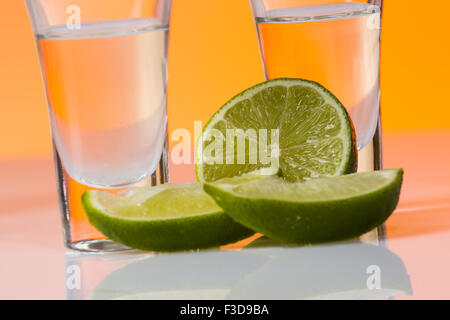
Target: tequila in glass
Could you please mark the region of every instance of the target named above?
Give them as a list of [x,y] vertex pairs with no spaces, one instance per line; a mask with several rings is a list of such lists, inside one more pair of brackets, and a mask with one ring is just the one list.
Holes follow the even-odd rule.
[[168,35],[171,4],[171,0],[25,0],[37,43],[46,90],[52,131],[59,198],[62,216],[64,240],[66,246],[72,249],[84,251],[116,251],[128,249],[107,239],[88,222],[81,205],[81,195],[88,189],[108,190],[116,194],[130,186],[153,185],[166,182],[168,173],[167,165],[166,100]]
[[[382,168],[380,113],[380,44],[382,0],[351,0],[347,1],[337,0],[251,0],[254,18],[256,25],[266,79],[283,78],[302,78],[320,83],[332,92],[342,103],[349,113],[355,128],[358,150],[358,172],[378,170]],[[375,231],[368,234],[363,239],[376,242],[384,232],[384,228],[380,227]]]
[[79,30],[69,30],[64,26],[51,27],[43,34],[38,34],[38,42],[47,90],[54,141],[65,169],[73,179],[85,185],[102,188],[120,187],[133,184],[140,181],[148,175],[156,171],[161,156],[166,128],[165,78],[166,68],[165,48],[167,42],[168,26],[151,19],[130,19],[109,22],[89,23],[82,25]]
[[[302,78],[318,82],[334,93],[347,109],[355,127],[359,156],[358,166],[360,171],[370,171],[381,167],[379,148],[378,133],[380,96],[379,79],[381,8],[375,4],[358,2],[334,3],[330,1],[275,1],[254,0],[255,20],[259,37],[265,72],[267,79],[287,77]],[[274,7],[265,11],[260,7],[267,3],[288,3],[293,6]],[[326,3],[319,5],[312,5],[315,3]]]

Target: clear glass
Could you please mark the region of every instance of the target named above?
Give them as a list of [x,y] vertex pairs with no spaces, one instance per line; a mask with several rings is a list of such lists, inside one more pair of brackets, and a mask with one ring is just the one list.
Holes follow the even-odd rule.
[[88,189],[110,190],[116,192],[137,185],[154,185],[165,182],[168,178],[166,97],[168,36],[171,0],[26,0],[28,11],[32,22],[40,58],[48,103],[57,175],[57,182],[63,221],[64,240],[67,247],[83,251],[118,251],[126,248],[106,239],[89,224],[81,207],[81,194]]
[[[259,40],[265,75],[267,79],[291,77],[302,78],[318,82],[334,93],[345,106],[351,117],[355,128],[358,148],[358,172],[382,170],[382,145],[380,113],[380,55],[382,0],[273,0],[250,0]],[[384,232],[381,227],[379,233]]]

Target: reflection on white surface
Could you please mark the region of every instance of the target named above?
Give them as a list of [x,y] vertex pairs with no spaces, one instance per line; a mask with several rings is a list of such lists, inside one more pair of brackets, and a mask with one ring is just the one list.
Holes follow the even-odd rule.
[[67,275],[67,299],[74,299],[389,299],[399,295],[412,295],[411,283],[402,260],[384,246],[357,242],[305,247],[287,247],[275,246],[269,241],[262,239],[256,241],[245,249],[233,251],[221,251],[217,250],[154,255],[142,254],[98,255],[66,254],[66,267],[79,266],[80,288],[70,288],[73,274]]
[[[115,298],[145,298],[147,292],[152,298],[178,294],[212,298],[255,295],[255,299],[263,294],[277,297],[320,296],[316,292],[305,294],[308,282],[299,273],[318,265],[317,270],[308,271],[312,278],[319,277],[319,281],[345,297],[354,295],[354,290],[340,288],[335,279],[343,272],[344,260],[358,261],[358,253],[345,254],[346,250],[340,249],[338,258],[329,252],[318,255],[331,257],[324,261],[314,257],[316,262],[308,267],[299,260],[302,252],[319,251],[321,247],[305,248],[280,248],[273,244],[259,242],[261,246],[233,252],[233,261],[225,261],[230,254],[223,252],[224,268],[212,263],[218,251],[207,251],[196,253],[165,254],[152,256],[147,253],[137,252],[121,256],[99,255],[65,256],[52,160],[2,161],[0,168],[0,249],[0,299],[53,299],[74,298],[89,299],[95,291],[103,294],[108,289]],[[450,132],[389,133],[383,140],[386,168],[404,167],[406,174],[399,207],[387,223],[388,248],[400,256],[407,268],[413,290],[413,299],[449,299],[450,275],[450,171],[447,166],[450,161],[450,148],[444,148],[450,139]],[[145,283],[139,292],[133,284],[127,285],[128,267],[145,261],[157,270],[163,268],[162,260],[177,262],[184,261],[188,263],[198,263],[191,279],[187,279],[187,269],[180,267],[160,271],[163,284],[175,272],[179,272],[178,281],[183,284],[182,290],[164,287],[154,288],[152,274],[143,270],[134,278]],[[387,297],[400,290],[408,293],[410,286],[403,264],[397,258],[379,258],[387,267],[381,266],[381,287],[386,290],[382,295]],[[215,277],[223,277],[233,272],[225,267],[231,264],[247,272],[240,279],[231,281],[225,285],[217,285],[214,279],[206,278],[202,271],[209,268]],[[241,254],[262,257],[268,259],[245,269]],[[255,279],[270,272],[260,287],[272,288],[272,292],[255,293]],[[79,267],[80,289],[73,288],[73,275],[72,264]],[[365,298],[378,298],[373,290],[368,290],[357,280],[357,286],[369,295]],[[296,264],[289,265],[289,259],[278,256],[276,252],[285,252]],[[210,283],[209,287],[198,289],[201,283]],[[327,272],[333,264],[340,267]],[[357,274],[361,274],[361,267],[355,267]],[[320,297],[337,297],[321,293]],[[345,273],[345,277],[353,279],[350,273]],[[393,255],[388,251],[383,256],[388,257]],[[412,297],[397,296],[398,300]],[[277,262],[281,269],[273,269]],[[105,287],[106,280],[112,284]],[[196,260],[200,256],[207,256],[202,259]],[[390,287],[395,292],[387,292]]]

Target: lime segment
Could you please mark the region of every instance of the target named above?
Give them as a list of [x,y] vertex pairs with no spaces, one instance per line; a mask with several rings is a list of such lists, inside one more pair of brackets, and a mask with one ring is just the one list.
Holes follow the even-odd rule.
[[[237,176],[247,173],[256,172],[262,169],[272,167],[275,162],[285,179],[292,182],[302,181],[325,176],[336,176],[356,171],[357,157],[356,143],[353,126],[345,109],[334,95],[318,83],[300,79],[275,79],[256,85],[234,97],[218,110],[205,127],[196,147],[196,171],[198,180],[210,182],[223,178]],[[230,130],[241,130],[247,144],[244,151],[237,148],[237,141],[232,148],[227,148]],[[210,152],[217,138],[211,132],[220,132],[224,140],[222,154],[218,156],[216,151]],[[261,141],[268,142],[263,146],[267,148],[266,155],[272,157],[270,163],[264,163],[260,157]],[[248,147],[253,141],[259,145],[257,150]],[[263,132],[266,138],[260,141]],[[245,163],[240,162],[239,159],[245,159]]]
[[235,186],[218,182],[205,184],[204,188],[229,215],[237,222],[272,239],[288,243],[304,244],[342,240],[359,236],[384,223],[397,206],[402,182],[403,170],[399,169],[389,170],[315,179],[302,183],[289,183],[280,178],[253,181]]
[[252,235],[252,231],[236,223],[217,206],[214,200],[203,191],[201,184],[196,183],[181,185],[164,185],[156,187],[141,188],[135,189],[127,195],[122,197],[99,191],[87,191],[82,198],[82,204],[89,220],[96,228],[106,236],[115,241],[134,248],[155,251],[162,251],[185,250],[218,246],[235,242]]

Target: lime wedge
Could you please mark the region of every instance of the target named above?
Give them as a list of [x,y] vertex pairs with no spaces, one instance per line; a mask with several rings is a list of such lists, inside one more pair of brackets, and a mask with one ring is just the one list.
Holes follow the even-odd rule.
[[[210,182],[223,178],[237,176],[247,173],[261,172],[262,169],[272,173],[280,172],[287,181],[296,182],[324,176],[336,176],[356,171],[357,159],[356,140],[352,123],[345,109],[334,95],[318,83],[300,79],[275,79],[257,85],[248,89],[234,97],[218,110],[206,125],[196,146],[196,172],[198,180]],[[239,129],[247,145],[244,149],[237,149],[237,138],[232,148],[226,148],[230,138],[234,140],[234,136],[227,136],[228,131],[239,133]],[[220,132],[222,136],[222,154],[211,150],[218,138],[213,132]],[[272,160],[264,162],[261,156],[261,147],[267,148],[265,155]],[[250,149],[250,143],[256,143],[258,149]],[[259,140],[264,132],[266,140]],[[260,141],[268,141],[264,146]],[[238,159],[246,159],[240,163]],[[278,165],[274,171],[274,164]]]
[[402,168],[382,171],[354,174],[337,177],[313,179],[303,183],[289,183],[280,178],[274,178],[249,182],[235,186],[218,182],[205,184],[204,188],[229,215],[237,222],[272,239],[288,243],[303,244],[343,240],[359,236],[384,223],[395,209],[398,203],[403,173]]
[[236,223],[217,206],[214,200],[202,190],[202,184],[196,183],[181,185],[164,185],[156,187],[138,188],[133,190],[125,196],[116,196],[106,192],[94,191],[88,191],[83,194],[82,205],[91,224],[106,236],[115,241],[136,249],[159,251],[185,250],[218,246],[235,242],[252,235],[252,231]]

